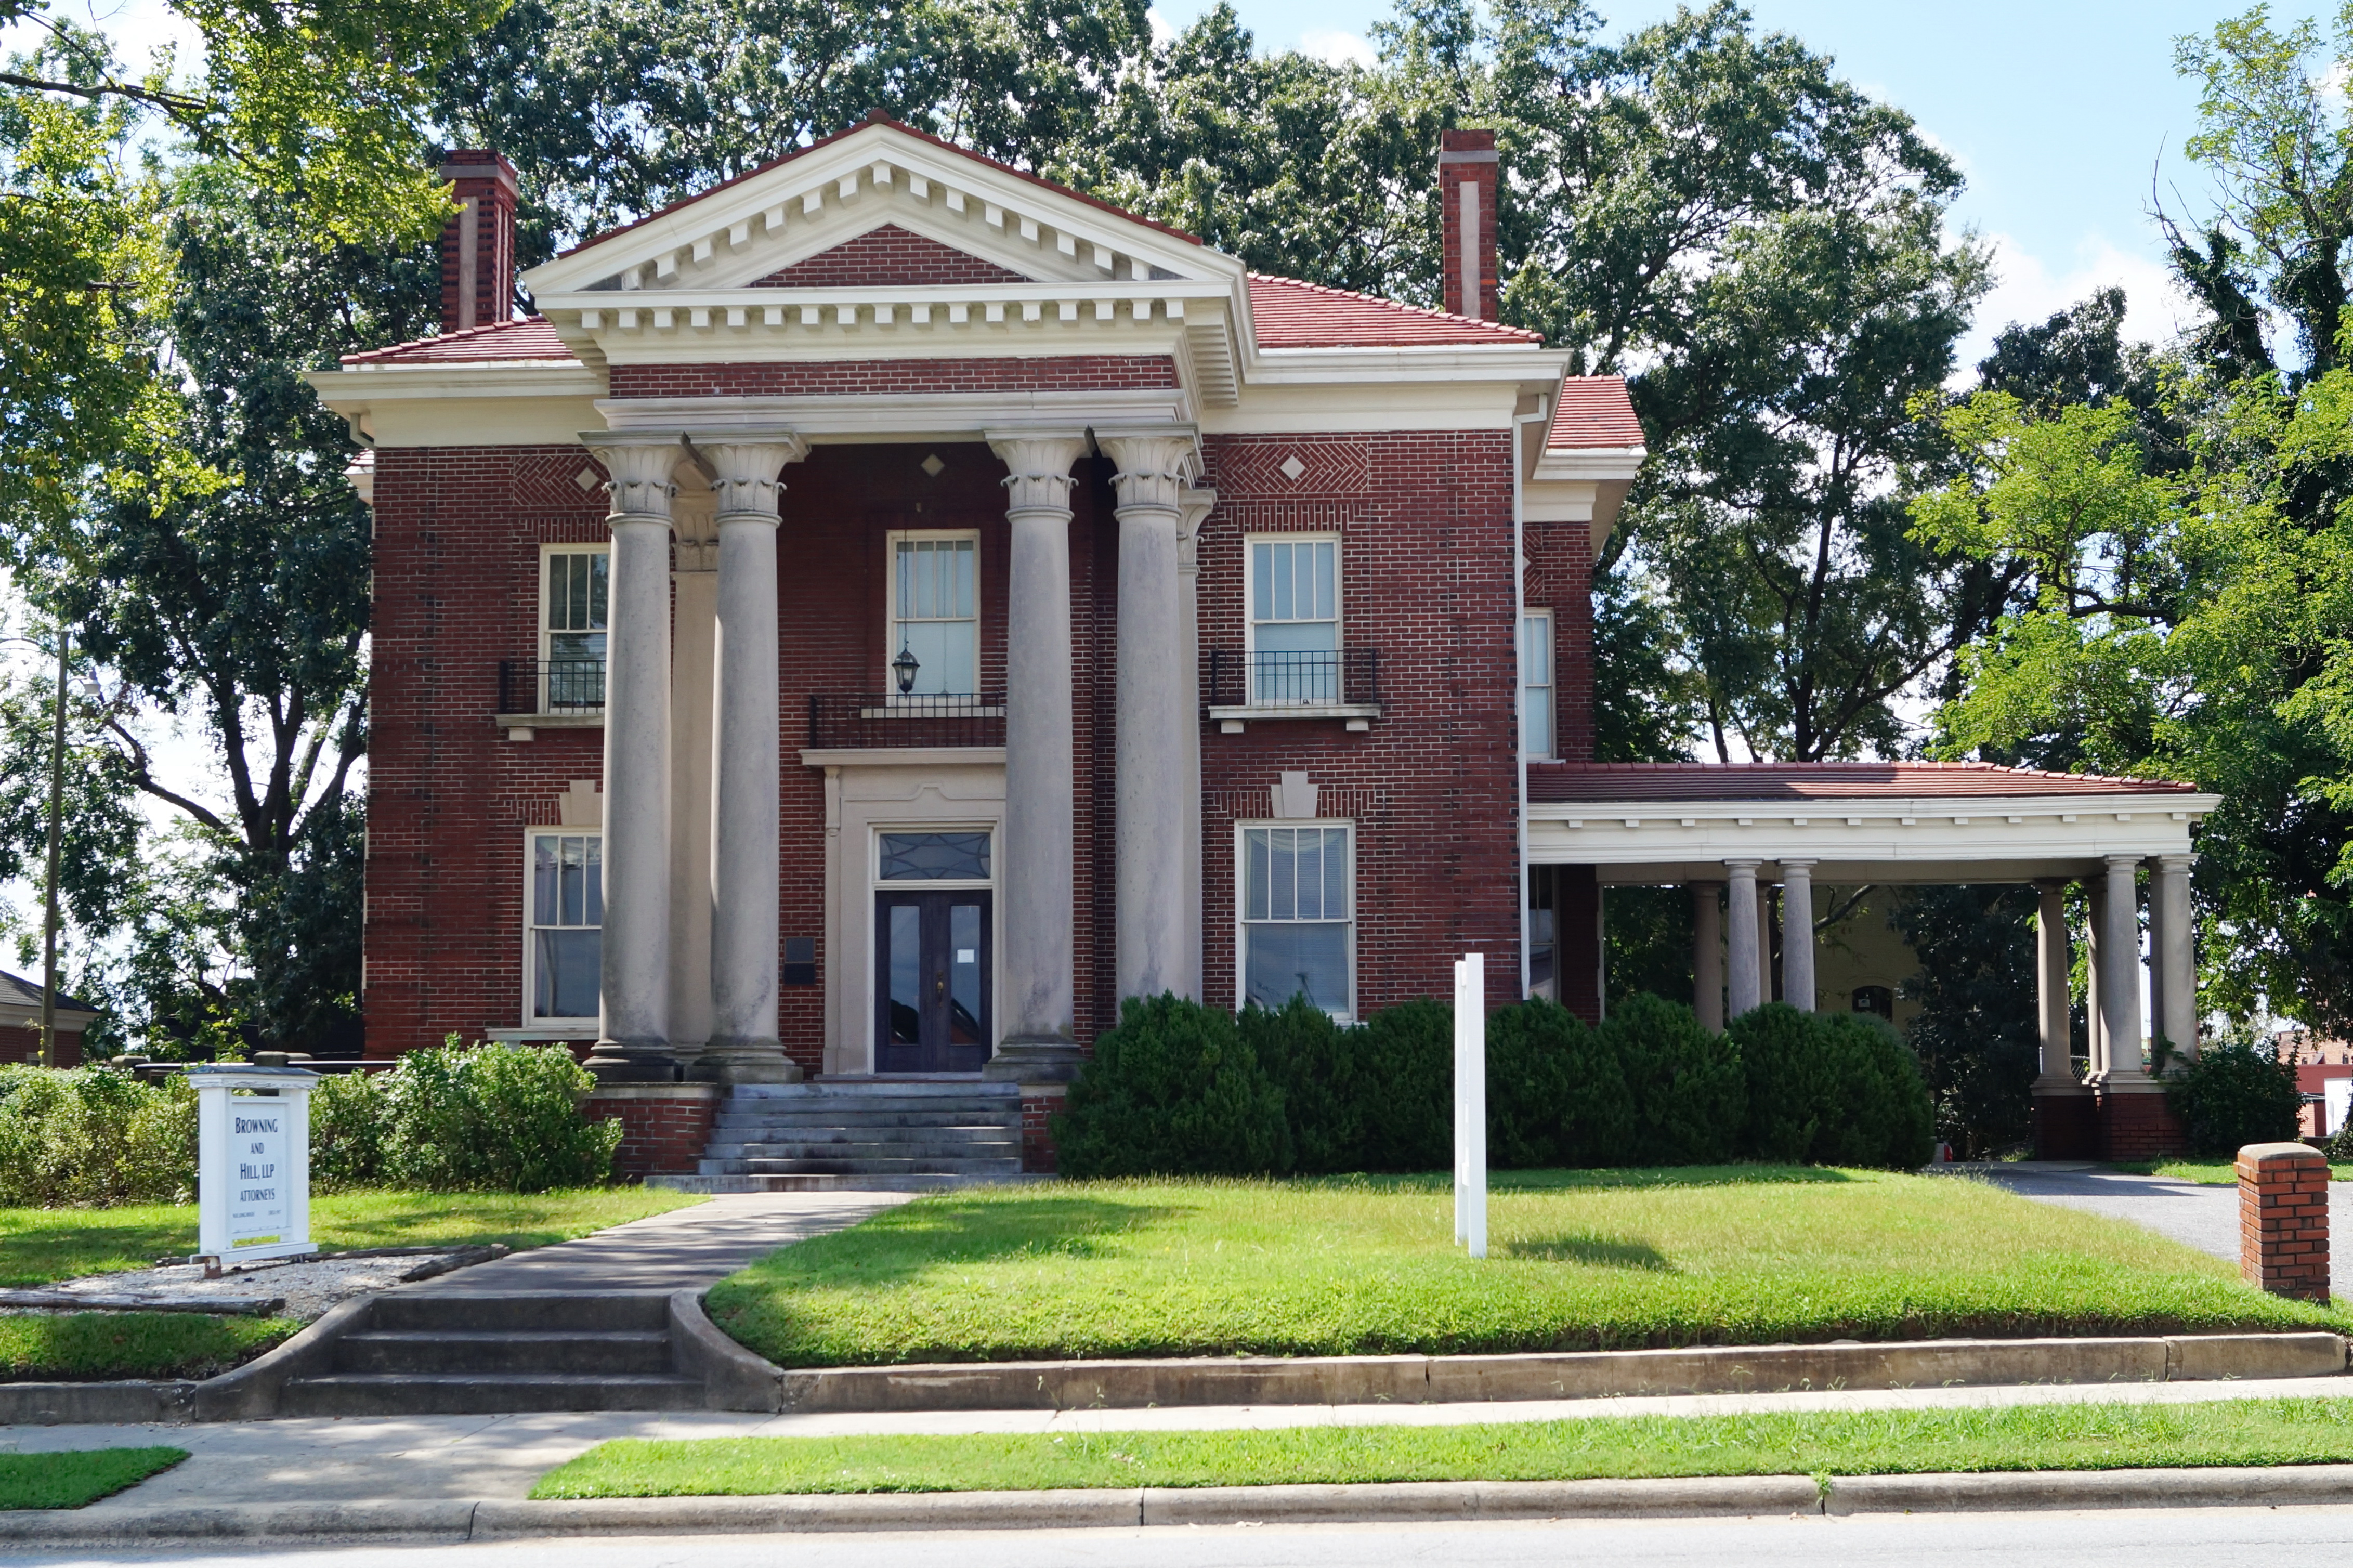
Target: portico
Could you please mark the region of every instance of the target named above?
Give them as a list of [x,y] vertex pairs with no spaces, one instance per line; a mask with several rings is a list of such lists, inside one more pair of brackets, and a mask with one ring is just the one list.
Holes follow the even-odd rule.
[[[2160,1133],[2161,1089],[2144,1058],[2145,1044],[2163,1039],[2177,1055],[2195,1056],[2198,1041],[2190,832],[2220,799],[2179,784],[2010,770],[1984,764],[1860,763],[1715,765],[1567,764],[1530,768],[1530,865],[1590,868],[1594,889],[1665,883],[1692,889],[1698,1014],[1713,1027],[1776,995],[1767,939],[1775,886],[1782,900],[1780,997],[1803,1011],[1816,1007],[1813,887],[2032,882],[2040,890],[2037,986],[2042,1062],[2034,1088],[2039,1137],[2052,1158],[2104,1152],[2124,1159]],[[2064,893],[2070,884],[2081,885],[2092,916],[2081,933],[2093,975],[2089,1067],[2080,1079],[2073,1069],[2069,1044],[2070,947]],[[2141,885],[2147,883],[2153,1017],[2143,1020]]]

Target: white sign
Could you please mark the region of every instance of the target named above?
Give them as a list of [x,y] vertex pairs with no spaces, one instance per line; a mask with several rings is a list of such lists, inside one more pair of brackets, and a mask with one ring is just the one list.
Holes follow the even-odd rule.
[[2323,1081],[2324,1133],[2331,1136],[2344,1129],[2349,1110],[2353,1110],[2353,1079],[2331,1079]]
[[256,1068],[229,1064],[194,1068],[186,1077],[198,1094],[199,1149],[199,1255],[225,1262],[305,1254],[317,1250],[308,1235],[309,1180],[308,1100],[320,1075],[303,1069]]
[[1467,1245],[1471,1258],[1484,1258],[1487,1250],[1484,954],[1473,952],[1454,964],[1455,1196],[1455,1240]]

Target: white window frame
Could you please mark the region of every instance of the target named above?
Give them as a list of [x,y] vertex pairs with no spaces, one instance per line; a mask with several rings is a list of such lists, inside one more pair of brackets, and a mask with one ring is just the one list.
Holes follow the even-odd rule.
[[[1250,533],[1243,535],[1243,596],[1244,655],[1243,683],[1244,706],[1254,708],[1329,708],[1345,701],[1346,596],[1344,536],[1335,531]],[[1279,543],[1292,545],[1330,543],[1334,551],[1334,625],[1335,689],[1329,702],[1298,701],[1263,702],[1259,697],[1255,676],[1259,622],[1255,615],[1257,580],[1256,546]]]
[[[941,696],[977,695],[984,686],[982,668],[984,638],[982,633],[986,612],[981,540],[979,529],[917,529],[887,530],[884,540],[885,644],[881,654],[882,670],[881,690],[886,693],[890,703],[913,705],[935,700]],[[974,589],[973,636],[974,639],[973,693],[913,694],[902,698],[891,663],[902,647],[896,563],[900,543],[927,541],[970,541],[973,546]],[[939,624],[935,622],[911,622],[902,624]]]
[[[602,845],[603,827],[541,826],[525,828],[522,843],[522,931],[520,1022],[523,1035],[570,1040],[585,1037],[593,1040],[601,1027],[601,1015],[542,1018],[533,1012],[536,988],[536,922],[534,917],[534,839],[547,836],[595,838]],[[601,922],[596,929],[601,933],[605,927]]]
[[602,705],[556,708],[550,703],[548,666],[552,660],[551,637],[558,633],[550,627],[549,563],[554,556],[586,554],[605,556],[607,569],[607,625],[605,630],[608,651],[611,628],[610,580],[610,543],[544,543],[540,544],[535,594],[534,644],[538,673],[536,682],[536,712],[543,715],[563,712],[602,712]]
[[[1522,611],[1519,655],[1519,722],[1522,754],[1533,760],[1550,760],[1557,756],[1558,740],[1556,620],[1550,607],[1532,607]],[[1530,697],[1539,691],[1543,696],[1547,745],[1540,749],[1529,744]],[[1540,683],[1530,679],[1529,657],[1533,635],[1540,624],[1546,680]]]
[[[1234,823],[1232,920],[1234,944],[1234,1006],[1238,1012],[1248,1002],[1249,927],[1260,923],[1272,924],[1295,922],[1257,922],[1247,920],[1248,833],[1255,829],[1345,829],[1347,911],[1345,919],[1348,1006],[1331,1015],[1338,1024],[1354,1024],[1359,1016],[1357,961],[1359,920],[1357,910],[1358,837],[1355,821],[1345,817],[1242,819]],[[1299,923],[1333,923],[1328,921]]]

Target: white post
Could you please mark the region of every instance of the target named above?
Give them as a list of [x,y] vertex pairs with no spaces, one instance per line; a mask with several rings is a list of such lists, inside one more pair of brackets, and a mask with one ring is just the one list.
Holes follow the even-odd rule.
[[2064,907],[2064,883],[2052,879],[2038,882],[2038,1011],[2041,1059],[2033,1091],[2038,1094],[2073,1092],[2081,1086],[2072,1068],[2069,991],[2072,959]]
[[1198,634],[1198,531],[1216,501],[1216,491],[1193,488],[1181,496],[1182,515],[1178,562],[1180,591],[1179,616],[1182,637],[1179,668],[1183,710],[1180,732],[1185,742],[1180,781],[1185,791],[1184,849],[1186,963],[1191,987],[1184,994],[1196,1002],[1203,999],[1206,974],[1203,887],[1203,826]]
[[1736,1019],[1760,1005],[1765,998],[1762,984],[1762,942],[1756,878],[1759,862],[1752,859],[1725,860],[1727,879],[1726,912],[1727,918],[1728,1014]]
[[1811,1013],[1817,1009],[1816,959],[1811,876],[1813,861],[1784,859],[1783,864],[1783,976],[1785,999],[1799,1011]]
[[2139,956],[2140,937],[2137,879],[2138,858],[2126,854],[2105,857],[2105,899],[2102,973],[2104,1034],[2107,1044],[2107,1085],[2149,1083],[2141,1055],[2143,1028]]
[[[198,1097],[199,1168],[199,1255],[207,1260],[207,1273],[217,1273],[221,1263],[310,1254],[318,1250],[308,1235],[309,1094],[321,1075],[305,1069],[227,1065],[195,1068],[185,1077]],[[276,1091],[274,1095],[235,1096],[238,1089]]]
[[2185,855],[2168,855],[2157,858],[2152,911],[2157,915],[2158,941],[2152,944],[2162,1026],[2178,1058],[2187,1061],[2199,1056],[2199,1022],[2196,1001],[2196,941],[2189,878],[2195,857]]
[[1487,1253],[1484,954],[1474,951],[1455,963],[1454,1035],[1456,1057],[1456,1239],[1466,1244],[1471,1257],[1482,1259]]

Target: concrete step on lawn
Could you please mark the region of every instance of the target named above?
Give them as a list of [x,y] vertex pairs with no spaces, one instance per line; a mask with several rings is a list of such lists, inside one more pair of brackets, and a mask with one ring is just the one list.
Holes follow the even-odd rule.
[[974,1160],[1018,1159],[1020,1147],[1018,1138],[949,1140],[921,1138],[871,1140],[842,1137],[797,1140],[774,1139],[736,1143],[713,1141],[703,1152],[706,1159],[753,1160],[856,1159]]
[[866,1175],[872,1176],[934,1174],[985,1175],[1019,1173],[1018,1157],[952,1159],[876,1156],[858,1158],[817,1156],[803,1158],[703,1159],[696,1173],[711,1175]]
[[678,1174],[648,1176],[642,1184],[658,1189],[713,1195],[765,1193],[861,1192],[937,1192],[980,1186],[1034,1183],[1050,1180],[1046,1176],[1013,1171],[1002,1173],[834,1174],[818,1173],[772,1174]]
[[281,1416],[359,1416],[610,1411],[675,1411],[704,1408],[704,1390],[701,1381],[677,1374],[610,1374],[544,1372],[515,1373],[459,1373],[382,1374],[334,1373],[290,1381],[280,1396]]
[[732,1129],[816,1127],[828,1128],[915,1129],[955,1128],[1002,1129],[1018,1127],[1021,1119],[1018,1110],[989,1108],[934,1110],[881,1107],[834,1106],[782,1110],[722,1110],[713,1122],[714,1132],[723,1133]]
[[751,1084],[733,1086],[729,1097],[732,1103],[768,1102],[776,1103],[842,1100],[871,1104],[879,1100],[922,1101],[1006,1102],[1018,1106],[1020,1099],[1019,1085],[973,1080],[822,1079],[792,1084]]
[[524,1373],[554,1369],[569,1373],[608,1374],[669,1374],[673,1370],[670,1339],[666,1331],[365,1331],[346,1336],[339,1344],[337,1371],[363,1373]]

